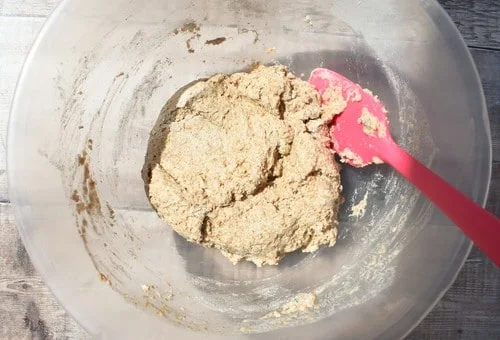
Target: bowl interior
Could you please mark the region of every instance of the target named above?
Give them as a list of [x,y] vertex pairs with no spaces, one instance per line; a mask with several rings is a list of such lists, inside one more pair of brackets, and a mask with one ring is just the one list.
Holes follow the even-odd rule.
[[[24,241],[39,271],[69,312],[91,332],[109,337],[217,337],[224,334],[268,338],[298,336],[313,338],[376,338],[401,337],[413,327],[451,283],[471,245],[462,234],[415,189],[386,165],[355,169],[345,166],[342,172],[345,201],[340,214],[341,227],[338,245],[312,254],[293,253],[277,266],[258,268],[248,262],[234,266],[215,250],[187,243],[159,219],[147,200],[141,175],[149,134],[163,105],[176,90],[195,79],[248,69],[255,61],[265,64],[282,63],[305,79],[316,66],[334,69],[375,92],[389,110],[391,132],[400,145],[465,193],[483,204],[489,180],[490,142],[483,96],[474,66],[459,34],[439,6],[432,1],[299,1],[291,2],[250,0],[240,1],[207,0],[202,3],[187,1],[66,1],[59,7],[44,28],[26,64],[17,90],[9,132],[9,167],[11,200],[15,204]],[[316,295],[317,306],[303,313],[273,314],[302,293]],[[365,200],[367,207],[361,214],[353,214],[353,207]]]

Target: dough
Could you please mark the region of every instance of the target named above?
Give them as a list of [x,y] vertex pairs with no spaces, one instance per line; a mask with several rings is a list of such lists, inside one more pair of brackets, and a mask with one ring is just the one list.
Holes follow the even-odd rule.
[[380,122],[378,118],[368,111],[367,107],[363,107],[362,109],[360,118],[358,118],[358,123],[363,125],[363,132],[368,135],[374,137],[376,132],[379,138],[385,138],[387,134],[385,125]]
[[283,66],[258,67],[249,73],[219,74],[207,80],[196,81],[180,90],[165,105],[151,134],[143,174],[149,199],[161,218],[172,226],[174,230],[189,241],[220,249],[234,264],[243,258],[258,265],[275,264],[287,253],[297,250],[312,252],[322,245],[334,246],[337,235],[337,212],[342,200],[339,169],[329,145],[328,126],[333,116],[343,110],[342,97],[338,98],[340,104],[322,107],[319,95],[307,82],[298,79]]

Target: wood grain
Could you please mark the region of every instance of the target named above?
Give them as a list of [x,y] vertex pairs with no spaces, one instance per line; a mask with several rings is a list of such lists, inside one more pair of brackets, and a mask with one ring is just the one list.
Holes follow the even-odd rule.
[[[493,146],[493,162],[500,162],[500,50],[489,50],[474,48],[470,48],[471,53],[475,62],[482,83],[489,115]],[[496,29],[500,32],[500,26]]]
[[31,263],[28,255],[19,237],[11,209],[9,204],[0,204],[0,333],[0,339],[84,339],[88,338],[85,331],[63,310],[58,302],[45,285]]
[[18,16],[27,17],[37,17],[44,18],[50,14],[55,7],[61,0],[4,0],[0,2],[0,16],[5,16],[14,17]]
[[467,44],[471,47],[475,47],[500,49],[500,2],[497,0],[437,0],[448,13],[456,25],[463,36]]
[[486,101],[490,125],[492,140],[492,148],[493,164],[490,190],[487,205],[488,210],[497,216],[500,216],[500,51],[471,48],[470,50],[477,67],[481,80]]
[[42,26],[45,20],[44,18],[18,17],[0,17],[0,121],[0,202],[8,202],[6,167],[6,132],[10,109],[11,104],[14,93],[17,80],[22,68],[25,59],[38,32]]

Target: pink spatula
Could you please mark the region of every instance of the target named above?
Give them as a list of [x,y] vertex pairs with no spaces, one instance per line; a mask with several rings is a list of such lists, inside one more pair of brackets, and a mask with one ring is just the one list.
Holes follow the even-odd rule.
[[395,143],[390,134],[388,126],[387,113],[382,103],[373,94],[346,78],[328,69],[318,68],[312,72],[309,81],[322,96],[323,101],[326,105],[332,97],[332,92],[341,91],[342,96],[347,103],[345,110],[334,118],[334,123],[331,130],[331,136],[335,150],[340,156],[342,161],[357,167],[384,162],[392,166],[418,188],[460,228],[496,265],[500,267],[500,219],[489,213],[445,181],[409,154]]

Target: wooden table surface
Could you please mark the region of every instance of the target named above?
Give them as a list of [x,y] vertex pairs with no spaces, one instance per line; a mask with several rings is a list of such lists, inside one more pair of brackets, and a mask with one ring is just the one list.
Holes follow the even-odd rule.
[[[20,239],[9,203],[6,180],[5,150],[6,146],[6,129],[10,106],[16,82],[25,57],[37,33],[48,15],[60,0],[0,0],[0,339],[86,339],[90,337],[61,307],[45,285],[31,263]],[[500,339],[500,271],[478,250],[474,248],[452,287],[432,311],[407,339]],[[491,187],[487,205],[488,210],[499,216],[500,212],[500,2],[496,0],[440,0],[464,37],[477,66],[482,81],[489,113],[493,143],[493,166]]]

